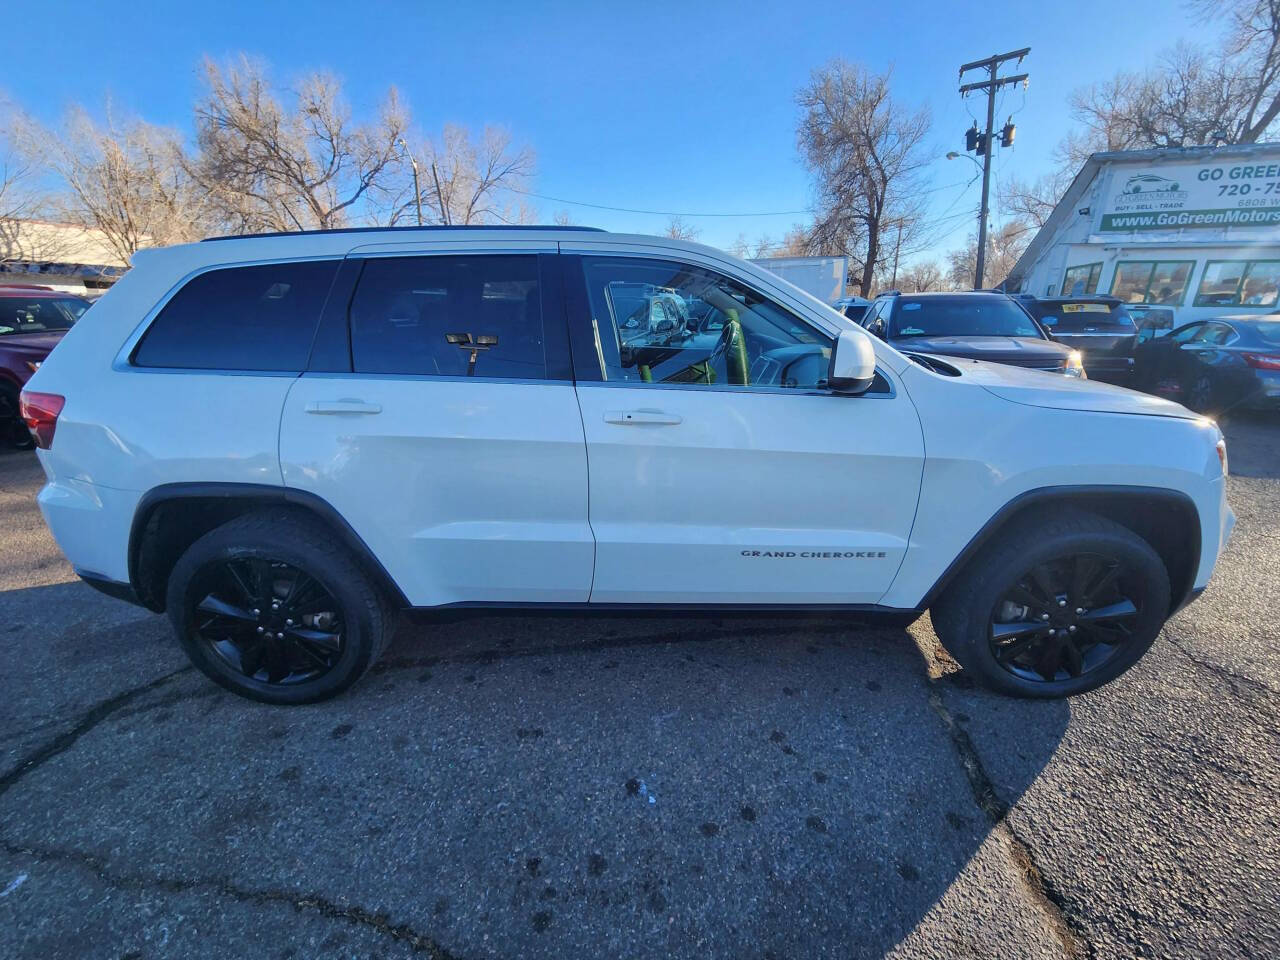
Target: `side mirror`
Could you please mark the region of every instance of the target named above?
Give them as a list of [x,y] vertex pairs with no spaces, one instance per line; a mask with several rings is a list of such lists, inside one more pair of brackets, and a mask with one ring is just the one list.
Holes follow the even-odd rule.
[[870,338],[863,331],[845,330],[840,333],[832,350],[828,375],[828,388],[835,392],[851,395],[860,395],[869,389],[875,377],[876,355]]

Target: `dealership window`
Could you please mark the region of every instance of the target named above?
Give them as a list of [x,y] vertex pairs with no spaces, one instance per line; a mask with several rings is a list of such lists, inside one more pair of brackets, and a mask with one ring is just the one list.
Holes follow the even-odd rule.
[[1062,296],[1072,296],[1091,295],[1096,293],[1102,266],[1102,262],[1073,266],[1066,269],[1062,289]]
[[1280,286],[1280,260],[1257,260],[1253,261],[1211,261],[1207,264],[1194,302],[1195,306],[1254,306],[1275,307]]
[[1194,261],[1121,261],[1116,267],[1111,294],[1128,303],[1145,303],[1163,305],[1180,305],[1184,298]]

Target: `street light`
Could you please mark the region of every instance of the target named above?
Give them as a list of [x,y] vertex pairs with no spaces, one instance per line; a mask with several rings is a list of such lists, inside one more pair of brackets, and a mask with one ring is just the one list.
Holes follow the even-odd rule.
[[966,153],[963,154],[953,151],[946,153],[946,158],[948,160],[962,157],[971,161],[981,170],[983,165],[978,160]]
[[[980,289],[982,273],[985,257],[986,228],[985,219],[985,209],[980,212],[979,229],[979,245],[977,253],[977,270],[975,280],[975,289]],[[951,151],[946,154],[946,159],[951,160],[959,157],[963,157],[973,162],[979,171],[979,175],[985,174],[985,166],[975,158],[967,153],[962,154],[955,151]],[[983,200],[984,208],[986,201],[986,195],[984,191]]]
[[423,226],[423,219],[421,201],[421,192],[420,188],[418,166],[414,157],[403,138],[399,138],[397,142],[403,149],[410,162],[412,170],[415,192],[415,198],[417,221],[418,226]]

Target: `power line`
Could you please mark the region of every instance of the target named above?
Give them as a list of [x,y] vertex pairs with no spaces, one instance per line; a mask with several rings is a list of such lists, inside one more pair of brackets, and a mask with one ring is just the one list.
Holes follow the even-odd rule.
[[513,187],[507,187],[513,192],[548,201],[609,211],[661,216],[674,216],[696,218],[728,218],[805,215],[814,213],[813,209],[759,212],[687,212],[655,210],[621,207],[555,197]]
[[[646,215],[696,218],[744,218],[778,216],[794,216],[811,215],[817,212],[811,208],[796,210],[756,212],[696,212],[640,209],[602,204],[546,195],[514,187],[506,187],[513,192],[551,202],[614,212],[621,212]],[[965,183],[953,183],[926,188],[914,192],[919,195],[931,194],[959,186],[969,186]]]

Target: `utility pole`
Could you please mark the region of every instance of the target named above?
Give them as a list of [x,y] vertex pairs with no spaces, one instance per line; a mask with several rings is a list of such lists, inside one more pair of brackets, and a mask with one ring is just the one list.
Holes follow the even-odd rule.
[[898,270],[900,248],[902,236],[903,221],[899,220],[897,226],[897,235],[895,247],[892,276],[890,285],[890,289],[897,289],[896,279]]
[[412,153],[409,149],[404,139],[400,138],[398,142],[404,150],[410,162],[413,176],[417,221],[418,226],[423,226],[423,220],[418,166]]
[[[991,163],[993,146],[992,138],[993,134],[996,91],[1004,85],[1028,82],[1028,74],[1024,73],[1005,77],[998,77],[999,66],[1008,61],[1016,60],[1020,63],[1030,51],[1029,47],[962,65],[959,71],[960,80],[970,70],[984,69],[988,71],[988,79],[960,85],[959,90],[962,96],[975,91],[985,91],[988,98],[985,134],[979,134],[972,128],[967,135],[967,150],[976,149],[982,157],[983,180],[980,210],[975,289],[982,289],[985,264]],[[1010,121],[1002,131],[1002,142],[1006,147],[1013,144],[1013,126]]]
[[445,206],[438,176],[436,165],[433,160],[431,167],[437,194],[442,221],[446,225],[450,225],[450,221]]

